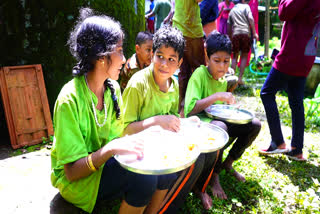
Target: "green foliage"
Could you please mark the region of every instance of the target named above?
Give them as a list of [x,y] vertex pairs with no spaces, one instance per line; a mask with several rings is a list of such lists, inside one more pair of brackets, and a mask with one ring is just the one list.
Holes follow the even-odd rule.
[[[304,101],[305,115],[305,129],[308,131],[314,132],[316,133],[320,131],[320,104],[309,99],[305,99]],[[288,99],[286,95],[281,95],[280,92],[277,96],[277,101],[281,122],[286,125],[290,127],[292,126],[291,113],[291,109],[289,108]]]
[[52,110],[57,96],[61,88],[67,81],[71,79],[71,71],[76,62],[71,55],[66,44],[69,36],[69,33],[73,27],[78,16],[80,8],[89,6],[98,12],[112,16],[121,23],[126,35],[124,43],[124,50],[126,57],[131,56],[134,51],[134,43],[137,32],[145,30],[144,8],[145,0],[123,0],[119,1],[105,0],[84,0],[70,1],[58,0],[54,1],[46,0],[41,1],[33,0],[29,1],[21,0],[5,0],[0,3],[1,12],[0,13],[0,32],[1,36],[0,45],[2,49],[0,53],[0,67],[7,66],[33,64],[41,64],[43,71],[50,106]]

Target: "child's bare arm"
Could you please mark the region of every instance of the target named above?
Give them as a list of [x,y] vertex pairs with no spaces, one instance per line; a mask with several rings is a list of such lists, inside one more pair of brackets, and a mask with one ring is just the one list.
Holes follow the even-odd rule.
[[190,111],[189,116],[194,115],[199,113],[217,101],[227,102],[225,103],[230,104],[234,104],[235,102],[235,97],[229,92],[217,92],[203,99],[197,101],[195,106],[191,112]]

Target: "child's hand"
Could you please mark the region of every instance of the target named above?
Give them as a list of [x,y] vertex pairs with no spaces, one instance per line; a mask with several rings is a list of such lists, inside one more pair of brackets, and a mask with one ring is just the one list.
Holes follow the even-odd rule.
[[235,104],[236,102],[235,98],[232,94],[231,92],[218,92],[214,94],[217,96],[217,100],[223,101],[224,102],[228,104]]
[[177,132],[180,130],[180,122],[179,118],[173,115],[159,115],[161,116],[156,116],[157,118],[155,119],[159,122],[157,122],[162,128],[170,131]]
[[117,139],[109,142],[106,146],[111,151],[113,155],[127,155],[129,154],[136,155],[137,160],[138,159],[142,159],[143,157],[144,146],[143,141],[134,135],[130,135],[132,136],[128,136],[120,138]]

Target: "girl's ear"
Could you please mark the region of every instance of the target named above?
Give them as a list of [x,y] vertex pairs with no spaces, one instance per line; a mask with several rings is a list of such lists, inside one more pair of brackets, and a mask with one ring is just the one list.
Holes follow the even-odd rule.
[[181,58],[178,63],[178,67],[180,67],[183,61],[183,58]]

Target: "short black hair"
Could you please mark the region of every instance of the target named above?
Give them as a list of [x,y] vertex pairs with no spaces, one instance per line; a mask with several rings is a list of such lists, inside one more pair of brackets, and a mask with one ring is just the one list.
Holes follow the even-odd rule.
[[179,59],[183,58],[183,54],[185,46],[185,40],[183,36],[181,31],[176,28],[167,25],[162,27],[154,34],[153,41],[153,53],[164,45],[166,47],[172,47],[179,55]]
[[143,44],[147,41],[151,40],[152,42],[153,38],[153,34],[152,34],[149,32],[143,31],[145,32],[139,32],[136,37],[135,44],[139,45],[139,46]]
[[211,33],[210,33],[206,41],[207,56],[210,58],[211,55],[219,51],[224,51],[228,53],[229,54],[231,54],[232,48],[232,46],[231,41],[227,35],[221,34],[219,32],[215,31]]

